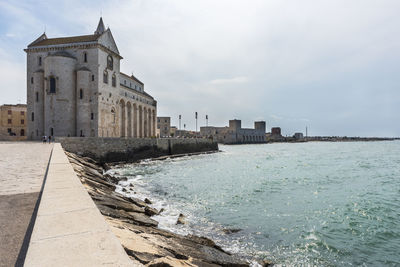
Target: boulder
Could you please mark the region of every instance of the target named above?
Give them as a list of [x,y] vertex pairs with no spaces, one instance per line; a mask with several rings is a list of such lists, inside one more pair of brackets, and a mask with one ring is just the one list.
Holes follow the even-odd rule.
[[185,216],[181,213],[182,214],[179,214],[176,224],[186,224]]

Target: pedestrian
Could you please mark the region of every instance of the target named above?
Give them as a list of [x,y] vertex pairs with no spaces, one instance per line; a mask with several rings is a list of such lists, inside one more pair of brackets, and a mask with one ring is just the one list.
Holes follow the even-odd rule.
[[47,139],[46,135],[45,137],[44,135],[42,141],[44,143],[46,143]]
[[50,145],[52,137],[51,134],[48,138],[48,142]]

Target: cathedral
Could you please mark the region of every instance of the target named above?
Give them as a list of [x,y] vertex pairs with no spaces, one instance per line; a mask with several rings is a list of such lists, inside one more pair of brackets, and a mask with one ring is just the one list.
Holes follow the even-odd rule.
[[40,139],[45,135],[49,136],[106,137],[151,137],[156,135],[157,103],[153,97],[145,92],[143,83],[133,75],[128,75],[120,72],[120,62],[122,58],[109,28],[105,27],[101,17],[94,34],[88,35],[58,38],[47,38],[45,33],[30,44],[24,50],[27,54],[27,135],[30,140]]

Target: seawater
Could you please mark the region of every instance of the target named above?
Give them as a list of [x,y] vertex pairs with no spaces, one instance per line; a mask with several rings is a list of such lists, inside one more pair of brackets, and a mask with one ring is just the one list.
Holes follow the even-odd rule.
[[[279,265],[288,266],[400,266],[400,141],[386,142],[312,142],[308,143],[220,146],[220,153],[179,158],[162,161],[144,161],[139,164],[126,165],[110,171],[129,178],[120,182],[117,191],[121,192],[124,187],[129,190],[123,194],[143,198],[148,197],[154,201],[154,207],[166,209],[161,215],[154,217],[161,223],[159,227],[183,234],[192,233],[209,237],[230,252],[259,259],[270,259]],[[187,217],[188,225],[175,225],[179,212]],[[225,229],[235,229],[240,231],[228,234]]]

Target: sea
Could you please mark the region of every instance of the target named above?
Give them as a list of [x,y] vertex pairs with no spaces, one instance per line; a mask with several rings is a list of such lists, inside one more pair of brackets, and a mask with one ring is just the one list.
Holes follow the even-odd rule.
[[[219,145],[221,152],[156,161],[145,160],[139,163],[123,165],[113,169],[108,172],[128,179],[119,183],[116,190],[126,195],[151,200],[155,208],[164,210],[161,214],[153,217],[159,222],[160,228],[183,234],[194,234],[209,237],[226,250],[247,259],[270,260],[278,266],[400,266],[400,141],[383,141],[379,142],[327,142],[283,143],[248,145]],[[181,212],[185,217],[187,224],[177,226],[176,221]]]

